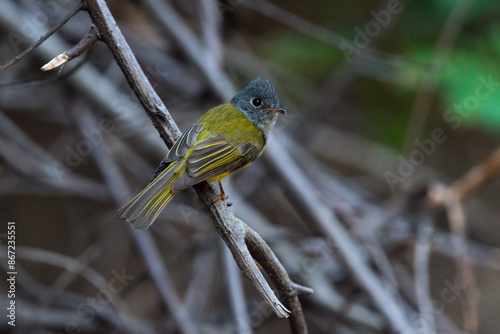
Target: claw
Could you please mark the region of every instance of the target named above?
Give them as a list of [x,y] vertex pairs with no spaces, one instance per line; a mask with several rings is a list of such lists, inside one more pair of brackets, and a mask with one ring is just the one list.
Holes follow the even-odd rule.
[[223,201],[227,200],[229,196],[226,196],[223,188],[222,185],[221,181],[218,181],[219,186],[220,190],[220,194],[216,197],[212,203],[213,204],[220,200],[224,200]]

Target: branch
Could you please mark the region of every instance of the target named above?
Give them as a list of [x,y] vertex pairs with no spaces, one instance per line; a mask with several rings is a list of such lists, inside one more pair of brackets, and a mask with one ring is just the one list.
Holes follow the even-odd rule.
[[466,217],[463,205],[463,201],[475,191],[477,190],[489,180],[500,173],[500,148],[498,148],[484,161],[474,167],[459,179],[449,186],[438,184],[432,187],[429,192],[429,198],[432,204],[444,208],[446,212],[450,228],[455,237],[453,240],[454,251],[458,254],[457,266],[465,286],[464,303],[464,328],[469,332],[473,333],[477,332],[478,324],[478,314],[476,296],[476,279],[474,273],[473,262],[470,255],[469,243],[466,233]]
[[33,44],[27,49],[5,64],[0,67],[0,72],[15,64],[34,50],[46,40],[63,26],[74,16],[83,8],[83,3],[81,3],[66,16],[61,23],[49,30],[48,32],[41,36],[39,40]]
[[[207,66],[207,58],[208,48],[200,43],[200,42],[179,15],[168,2],[159,0],[142,0],[142,2],[149,12],[158,22],[160,26],[179,46],[197,67],[205,77],[219,97],[224,100],[229,100],[235,92],[234,88],[230,81],[220,68],[215,66]],[[212,61],[212,65],[216,65]]]
[[[253,251],[249,250],[247,240],[255,240],[252,236],[255,232],[230,212],[221,200],[212,205],[213,200],[216,196],[215,189],[209,184],[204,182],[194,187],[198,195],[204,204],[206,210],[210,213],[213,223],[221,236],[230,249],[239,267],[250,280],[279,317],[287,317],[289,311],[276,296],[253,260],[252,255],[267,269],[274,273],[272,276],[288,283],[288,288],[283,291],[287,304],[293,313],[292,322],[292,329],[296,333],[307,333],[305,322],[298,300],[297,294],[300,290],[290,280],[284,269],[276,267],[279,262],[268,262],[262,254],[267,254],[268,258],[275,255],[268,249],[259,249],[266,243],[252,243]],[[167,146],[171,146],[180,135],[178,128],[168,111],[154,91],[139,65],[103,0],[87,0],[87,6],[88,12],[100,35],[111,51],[131,87]],[[284,284],[277,286],[284,288]],[[301,326],[295,326],[299,322]]]
[[229,296],[237,334],[252,334],[253,332],[250,325],[247,320],[248,318],[248,313],[243,286],[242,277],[239,273],[237,268],[232,260],[232,256],[228,248],[223,246],[222,255],[223,264],[229,291]]
[[[254,260],[252,256],[264,266],[264,259],[252,253],[247,245],[247,237],[250,233],[255,232],[242,221],[233,215],[222,201],[212,202],[217,195],[214,188],[204,182],[193,186],[198,196],[204,204],[205,208],[209,213],[216,228],[220,235],[231,251],[240,269],[245,275],[254,285],[258,291],[272,308],[276,315],[283,318],[288,316],[289,311],[278,299],[270,287]],[[288,280],[288,275],[285,273]]]
[[498,148],[484,161],[474,167],[459,179],[449,186],[449,190],[460,200],[463,200],[477,190],[489,180],[494,177],[500,174],[500,148]]
[[472,334],[477,333],[478,327],[478,314],[476,293],[477,295],[476,278],[474,272],[474,266],[469,255],[469,247],[466,232],[466,217],[463,205],[458,198],[451,196],[445,207],[451,231],[455,234],[454,243],[454,250],[460,256],[457,260],[457,266],[462,282],[465,287],[463,302],[463,312],[464,316],[463,321],[465,331]]
[[97,29],[93,24],[90,30],[74,47],[67,51],[66,51],[54,58],[48,63],[42,66],[41,70],[46,71],[51,70],[55,68],[63,65],[69,61],[80,56],[84,52],[92,48],[99,37]]
[[414,333],[407,320],[404,311],[394,296],[386,289],[381,281],[367,263],[359,247],[350,236],[329,207],[325,205],[312,188],[306,178],[286,150],[281,150],[276,135],[274,141],[270,141],[267,147],[267,158],[274,167],[287,166],[286,168],[280,168],[279,174],[311,218],[311,223],[315,224],[329,238],[334,241],[347,266],[351,271],[358,282],[371,298],[379,310],[386,316],[394,330],[403,333]]
[[437,333],[434,316],[434,315],[427,312],[433,308],[430,292],[430,284],[429,261],[431,250],[431,240],[433,232],[433,223],[431,218],[427,213],[418,226],[418,234],[415,247],[414,263],[415,277],[415,284],[416,298],[421,318],[422,318],[422,329],[424,333],[433,334]]

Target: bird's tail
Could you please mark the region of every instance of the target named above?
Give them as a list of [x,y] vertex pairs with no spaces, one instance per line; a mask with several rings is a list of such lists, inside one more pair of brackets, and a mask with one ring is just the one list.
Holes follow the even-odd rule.
[[173,163],[161,173],[143,190],[129,202],[119,209],[115,215],[115,219],[125,220],[130,221],[135,228],[146,230],[154,222],[162,210],[169,202],[173,197],[172,184],[177,178],[176,167],[176,163]]

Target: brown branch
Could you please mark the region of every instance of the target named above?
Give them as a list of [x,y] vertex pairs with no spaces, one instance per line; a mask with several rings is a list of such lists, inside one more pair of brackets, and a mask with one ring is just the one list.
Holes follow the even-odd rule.
[[71,60],[80,56],[84,52],[88,50],[92,49],[99,36],[97,28],[93,24],[90,30],[75,46],[52,59],[49,63],[45,64],[41,69],[44,71],[47,71],[63,65]]
[[[265,262],[274,255],[269,248],[257,250],[265,245],[263,241],[257,245],[253,243],[253,253],[249,249],[246,238],[254,232],[244,223],[235,217],[221,200],[212,205],[213,200],[216,196],[215,190],[210,184],[203,182],[194,188],[212,218],[212,221],[219,233],[230,249],[239,267],[250,280],[279,317],[287,317],[289,311],[276,296],[253,260],[252,255],[266,268],[274,273],[274,278],[278,277],[282,280],[288,282],[289,287],[283,291],[287,304],[293,313],[291,325],[294,333],[307,333],[304,317],[296,296],[298,292],[305,289],[297,289],[283,269],[275,267],[280,263],[275,261]],[[87,9],[94,25],[96,26],[102,39],[110,49],[117,63],[123,72],[130,86],[152,121],[167,146],[171,146],[180,135],[178,128],[164,105],[155,92],[141,69],[109,10],[103,0],[87,0]],[[268,259],[261,256],[267,253]],[[284,287],[283,283],[278,287]]]
[[222,246],[222,260],[228,286],[228,290],[234,321],[235,328],[237,334],[251,334],[252,330],[248,321],[248,313],[243,286],[243,278],[233,260],[230,250],[221,242],[219,242]]
[[473,262],[470,255],[469,243],[467,238],[466,227],[466,217],[463,206],[463,201],[475,191],[477,190],[489,180],[500,173],[500,148],[498,148],[484,161],[474,167],[459,179],[450,185],[446,186],[439,184],[433,186],[429,191],[429,199],[432,204],[437,207],[444,207],[451,231],[456,236],[453,240],[453,247],[458,256],[456,264],[462,279],[465,287],[464,302],[464,328],[471,333],[476,333],[478,329],[478,314],[476,296],[476,279],[474,273]]
[[439,184],[433,186],[429,191],[429,197],[430,203],[438,207],[442,207],[445,209],[450,229],[454,236],[453,241],[453,251],[457,254],[456,265],[464,288],[463,309],[464,318],[463,322],[466,333],[477,333],[478,327],[478,314],[476,292],[477,294],[476,279],[474,272],[474,265],[470,255],[469,244],[466,231],[466,217],[462,202],[458,194],[452,186],[448,187]]
[[430,214],[426,213],[422,220],[418,226],[417,238],[415,246],[414,262],[415,280],[414,279],[416,299],[422,320],[422,332],[429,334],[433,334],[437,333],[434,314],[427,313],[433,308],[430,292],[430,284],[429,261],[431,250],[431,242],[433,231],[433,223]]
[[[208,47],[201,43],[180,16],[168,2],[159,0],[140,0],[159,24],[162,29],[173,39],[198,68],[205,77],[216,94],[224,100],[229,100],[235,92],[232,84],[225,73],[219,67],[213,66],[207,66],[207,57],[212,57],[207,55]],[[219,65],[217,64],[212,62],[212,65]]]
[[56,26],[52,28],[46,33],[40,37],[40,39],[14,58],[5,64],[0,67],[0,72],[15,64],[34,50],[46,40],[63,26],[74,16],[81,10],[83,9],[83,2],[82,2],[66,16],[61,23]]
[[489,180],[494,177],[500,174],[500,148],[498,148],[484,161],[474,167],[459,179],[449,186],[449,190],[460,200],[463,200],[477,190]]
[[294,283],[288,278],[288,274],[275,255],[259,234],[252,230],[248,229],[246,240],[252,255],[262,266],[281,293],[284,293],[283,297],[285,301],[285,305],[292,311],[291,313],[290,320],[293,333],[302,333],[307,331],[306,324],[304,320],[300,318],[302,315],[302,309],[298,297],[298,293],[312,294],[313,290]]
[[212,202],[217,195],[213,187],[206,183],[202,183],[193,187],[197,194],[204,204],[205,208],[210,214],[215,227],[231,251],[236,262],[240,269],[253,284],[266,301],[273,309],[276,315],[280,317],[287,317],[290,312],[278,299],[270,287],[254,260],[252,256],[264,266],[264,259],[251,252],[248,246],[246,237],[252,232],[256,233],[242,221],[234,216],[232,213],[222,201]]

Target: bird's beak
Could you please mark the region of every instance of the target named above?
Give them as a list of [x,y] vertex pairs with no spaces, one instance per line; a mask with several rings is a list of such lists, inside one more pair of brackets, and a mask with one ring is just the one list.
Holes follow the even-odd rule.
[[277,113],[285,114],[287,113],[285,109],[278,107],[271,107],[266,110],[270,112]]

